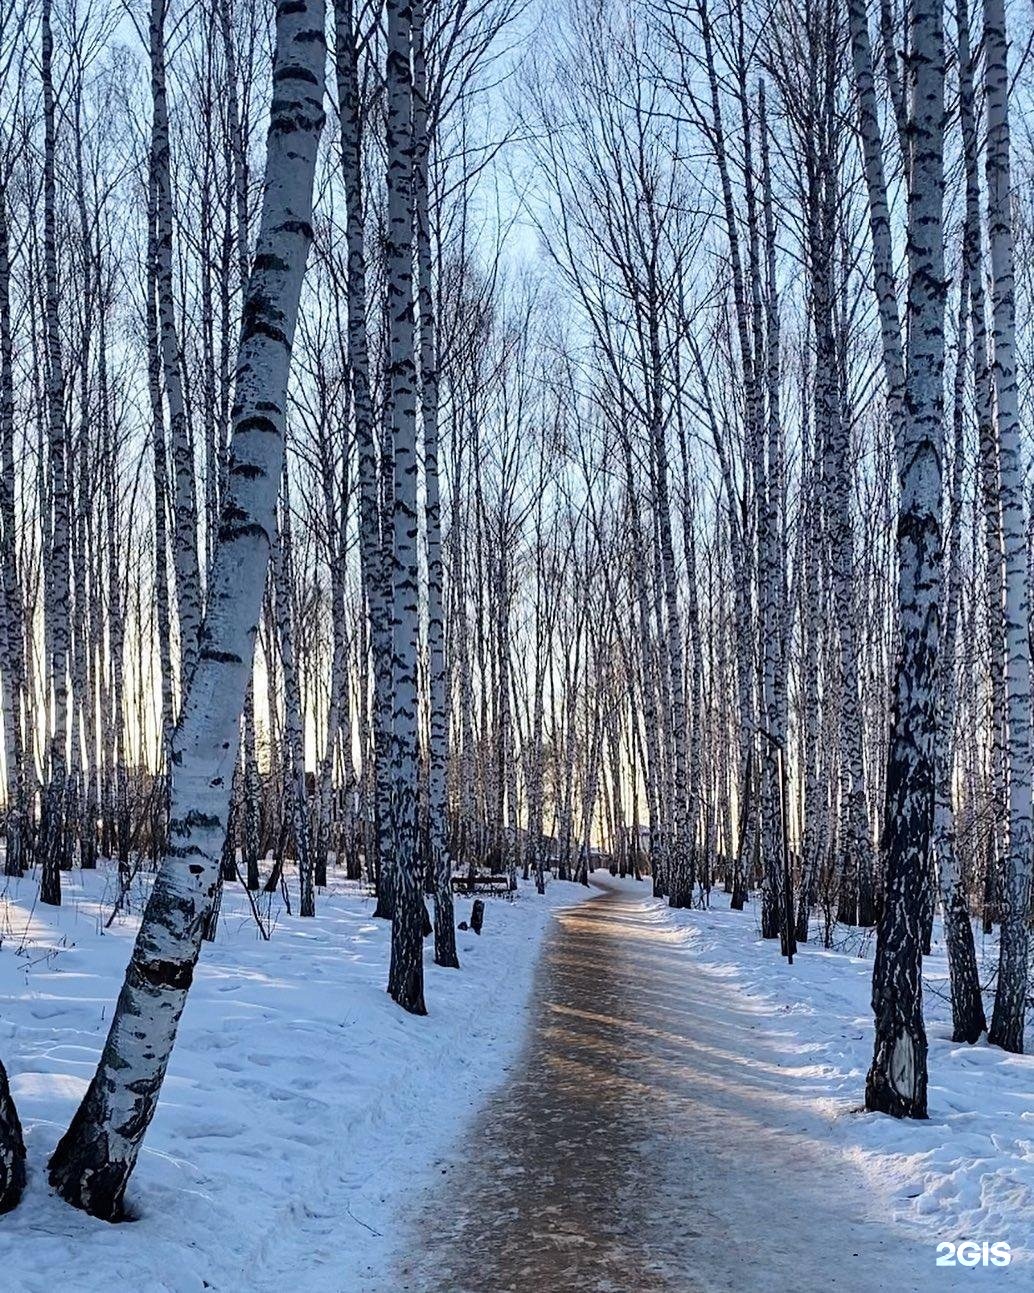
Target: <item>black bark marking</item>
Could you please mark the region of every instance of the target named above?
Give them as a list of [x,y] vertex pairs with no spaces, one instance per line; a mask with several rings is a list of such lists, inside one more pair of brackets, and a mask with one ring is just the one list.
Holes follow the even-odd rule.
[[313,85],[318,87],[320,83],[318,78],[306,68],[293,65],[289,65],[275,70],[272,78],[274,84],[289,80]]
[[290,266],[284,258],[270,252],[266,252],[256,256],[253,262],[253,272],[274,272],[285,273],[289,271]]
[[224,520],[219,529],[219,542],[231,542],[237,539],[250,536],[268,540],[266,528],[256,521],[249,521],[237,523]]
[[187,991],[192,983],[194,967],[190,961],[156,959],[154,960],[134,960],[132,967],[141,983],[163,990]]
[[279,426],[272,418],[256,414],[238,418],[235,423],[235,429],[238,433],[257,432],[279,435],[280,431]]

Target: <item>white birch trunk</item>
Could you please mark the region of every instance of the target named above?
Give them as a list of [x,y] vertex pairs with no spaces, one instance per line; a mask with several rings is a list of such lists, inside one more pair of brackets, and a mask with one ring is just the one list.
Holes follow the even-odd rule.
[[989,1040],[1009,1051],[1023,1053],[1028,965],[1028,925],[1030,913],[1032,783],[1030,696],[1031,682],[1026,525],[1023,494],[1024,470],[1016,371],[1013,242],[1010,200],[1010,153],[1008,49],[1004,0],[984,0],[985,91],[987,110],[987,157],[988,213],[993,292],[993,371],[998,427],[1001,509],[1005,567],[1005,618],[1008,752],[1009,839],[1002,870],[1000,954],[997,986]]
[[990,932],[1001,861],[1008,846],[1009,821],[1006,780],[1006,648],[1004,614],[1004,566],[998,434],[993,407],[992,378],[989,369],[980,202],[978,126],[975,107],[974,74],[968,2],[959,0],[956,10],[959,74],[959,112],[964,154],[966,206],[963,260],[968,292],[972,358],[973,400],[978,436],[980,492],[983,516],[983,541],[986,569],[984,610],[987,618],[991,704],[991,737],[987,840],[984,862],[984,928]]
[[414,221],[413,190],[414,147],[412,114],[411,11],[409,0],[388,0],[386,92],[387,203],[386,258],[388,345],[388,410],[393,447],[392,680],[393,688],[391,784],[392,802],[394,904],[389,992],[399,1005],[412,1013],[426,1014],[423,996],[422,930],[423,910],[418,820],[418,660],[419,656],[416,350],[413,285]]
[[452,869],[447,837],[448,687],[443,600],[443,576],[439,474],[438,365],[432,272],[429,167],[433,137],[430,131],[423,0],[413,4],[413,119],[415,154],[414,186],[418,276],[421,413],[425,491],[425,530],[427,573],[429,684],[428,832],[434,900],[434,943],[436,964],[458,969],[451,878]]
[[49,679],[54,705],[49,746],[49,763],[40,828],[42,859],[40,901],[53,905],[61,904],[60,870],[70,864],[71,846],[66,820],[68,715],[68,664],[70,621],[70,576],[69,521],[65,419],[65,385],[60,328],[56,204],[56,135],[51,0],[43,0],[41,12],[44,116],[44,216],[46,411],[50,473],[50,550],[47,557],[48,593],[46,616],[49,651]]
[[145,310],[148,362],[148,387],[151,417],[152,451],[152,474],[154,497],[154,576],[160,698],[160,738],[157,778],[155,821],[159,834],[158,847],[163,847],[167,827],[168,785],[171,769],[171,746],[174,727],[174,685],[171,646],[171,624],[168,559],[168,472],[164,410],[161,391],[161,355],[157,300],[156,195],[153,176],[148,184],[148,261]]
[[362,157],[362,120],[357,45],[359,39],[352,0],[335,0],[336,60],[342,167],[346,204],[348,344],[358,460],[360,562],[369,618],[372,664],[373,797],[376,823],[366,836],[376,855],[366,859],[368,872],[378,879],[378,914],[391,916],[388,807],[385,794],[390,768],[390,726],[383,720],[390,705],[391,641],[387,570],[381,536],[373,407],[370,382]]
[[303,917],[315,917],[314,871],[310,837],[305,780],[304,736],[300,686],[296,661],[292,591],[292,554],[289,492],[286,471],[283,478],[280,524],[273,555],[274,585],[277,633],[279,641],[284,691],[284,747],[285,789],[299,877],[299,914]]
[[889,414],[899,455],[902,450],[902,427],[905,374],[900,317],[898,305],[883,147],[872,63],[872,53],[865,0],[848,0],[848,14],[863,156],[863,167],[867,189],[874,272],[874,285],[880,325],[882,352]]
[[27,823],[24,757],[25,746],[22,709],[25,687],[24,645],[24,613],[17,555],[16,480],[14,450],[15,420],[14,385],[14,354],[11,321],[9,238],[4,183],[0,177],[0,564],[0,586],[3,598],[3,625],[2,648],[4,741],[6,781],[5,875],[18,876],[24,870]]
[[160,339],[165,397],[168,408],[171,449],[174,471],[173,550],[180,642],[180,683],[181,705],[186,696],[198,655],[198,636],[201,619],[201,588],[197,530],[197,508],[193,448],[182,381],[182,357],[176,318],[173,285],[173,206],[170,170],[170,141],[166,86],[164,25],[169,0],[151,0],[149,43],[153,110],[150,163],[155,195],[155,269]]
[[257,252],[249,282],[239,347],[228,483],[199,659],[176,735],[173,754],[170,847],[152,890],[97,1072],[50,1165],[50,1184],[69,1202],[105,1219],[121,1216],[124,1192],[156,1105],[200,948],[203,923],[217,887],[241,713],[250,674],[267,568],[282,464],[290,357],[307,254],[311,242],[312,194],[318,140],[323,123],[324,7],[322,0],[279,0],[264,192]]
[[[960,285],[954,412],[954,444],[950,493],[947,510],[945,594],[938,687],[937,780],[934,814],[935,850],[950,976],[954,1041],[976,1042],[986,1027],[965,879],[956,847],[955,819],[952,789],[958,707],[956,651],[962,594],[961,526],[965,412],[966,328],[969,300],[965,277]],[[968,55],[968,42],[959,41],[960,60]]]
[[874,1055],[866,1086],[866,1108],[900,1117],[925,1118],[927,1098],[927,1046],[922,1014],[922,920],[930,871],[935,778],[936,672],[939,637],[941,569],[941,466],[943,439],[944,298],[945,294],[943,240],[944,47],[941,0],[916,0],[910,14],[912,171],[908,207],[909,284],[907,368],[899,465],[898,576],[899,641],[886,787],[885,840],[886,866],[885,901],[879,924],[873,979]]

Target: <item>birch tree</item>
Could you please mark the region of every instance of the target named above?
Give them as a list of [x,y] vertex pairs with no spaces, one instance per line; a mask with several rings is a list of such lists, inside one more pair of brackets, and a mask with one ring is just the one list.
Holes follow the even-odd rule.
[[944,173],[944,42],[941,4],[919,0],[910,9],[909,136],[912,148],[908,200],[908,335],[902,425],[899,445],[898,578],[899,637],[888,760],[884,838],[886,869],[884,908],[878,926],[873,986],[876,1045],[866,1084],[866,1109],[904,1117],[927,1117],[927,1044],[922,1012],[922,915],[930,871],[935,775],[936,673],[940,628],[941,543],[941,479],[943,436],[944,294],[943,207]]
[[1024,482],[1016,369],[1013,245],[1011,218],[1008,49],[1004,0],[984,0],[985,93],[987,117],[987,155],[988,221],[993,294],[993,372],[998,434],[1001,510],[1004,553],[1009,836],[1002,868],[1000,953],[997,986],[988,1040],[1010,1051],[1022,1052],[1027,990],[1031,863],[1032,764],[1030,702],[1031,676],[1027,536],[1023,492]]
[[201,612],[201,583],[198,544],[196,487],[193,450],[182,380],[182,354],[177,324],[173,280],[173,202],[170,172],[170,148],[165,65],[165,23],[169,0],[151,0],[149,43],[153,112],[150,163],[155,205],[154,267],[163,383],[168,412],[171,449],[174,472],[173,549],[180,641],[179,676],[181,693],[185,695],[196,663]]
[[412,55],[412,8],[408,0],[387,0],[386,114],[387,184],[386,260],[388,333],[388,395],[393,452],[392,669],[393,697],[391,766],[394,904],[389,992],[402,1008],[417,1014],[426,1014],[423,996],[422,928],[423,908],[417,807],[419,606],[417,555],[418,520],[416,436],[417,430],[416,347],[413,270],[414,252],[414,161]]
[[248,284],[238,355],[227,487],[198,661],[173,744],[169,847],[147,905],[97,1073],[50,1163],[50,1184],[70,1203],[106,1220],[122,1216],[125,1189],[156,1106],[200,948],[203,923],[216,890],[241,713],[250,672],[272,536],[283,457],[284,423],[291,350],[311,233],[312,195],[318,142],[323,123],[325,45],[323,0],[279,0],[264,191],[257,245]]
[[68,667],[70,604],[69,512],[65,415],[65,381],[61,334],[57,238],[56,139],[56,109],[53,64],[52,0],[41,0],[41,65],[44,123],[44,154],[43,169],[46,369],[45,373],[50,509],[46,522],[49,551],[46,566],[46,608],[49,645],[48,682],[54,700],[48,754],[48,770],[41,814],[40,847],[42,854],[41,901],[54,906],[61,903],[61,870],[72,866],[71,850],[66,811],[68,723]]

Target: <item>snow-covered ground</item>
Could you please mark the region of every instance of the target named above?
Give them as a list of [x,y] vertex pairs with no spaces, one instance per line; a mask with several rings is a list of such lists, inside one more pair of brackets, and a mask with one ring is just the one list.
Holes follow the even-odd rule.
[[[779,956],[778,945],[761,940],[756,906],[741,913],[729,911],[727,896],[715,892],[711,911],[672,911],[658,902],[658,912],[684,932],[687,956],[720,975],[730,991],[750,1003],[767,1054],[780,1053],[787,1075],[787,1093],[799,1095],[799,1112],[829,1147],[864,1173],[889,1222],[928,1235],[932,1249],[940,1241],[1004,1241],[1011,1246],[1010,1278],[1023,1277],[1034,1288],[1034,1055],[1014,1056],[982,1043],[972,1046],[952,1043],[946,958],[938,919],[932,954],[924,966],[925,1002],[929,1044],[929,1120],[902,1122],[862,1111],[865,1077],[872,1055],[871,972],[872,938],[852,934],[857,956],[846,950],[824,950],[816,930],[790,966]],[[985,981],[992,977],[998,948],[990,941],[981,949]],[[948,1272],[932,1269],[929,1288],[947,1286]]]
[[[526,886],[515,902],[489,898],[483,934],[458,933],[461,972],[438,969],[426,950],[428,1018],[404,1015],[385,994],[389,930],[357,887],[340,884],[323,894],[315,920],[277,915],[271,941],[263,941],[239,887],[226,892],[217,942],[204,948],[161,1100],[126,1201],[138,1220],[113,1227],[78,1214],[48,1193],[44,1165],[94,1070],[138,923],[134,915],[105,928],[114,897],[112,872],[65,875],[65,903],[59,911],[38,906],[36,880],[8,881],[0,903],[0,1046],[27,1135],[31,1184],[18,1210],[0,1220],[0,1287],[21,1293],[113,1293],[191,1293],[208,1287],[222,1293],[359,1293],[379,1282],[390,1264],[395,1216],[440,1169],[436,1161],[464,1132],[487,1092],[500,1084],[519,1049],[538,945],[553,910],[588,895],[580,885],[553,882],[542,899]],[[459,899],[456,917],[467,918],[471,900]]]
[[[79,1293],[189,1293],[209,1287],[220,1293],[365,1293],[390,1281],[402,1219],[455,1155],[489,1091],[502,1085],[521,1044],[538,945],[553,911],[593,892],[554,881],[543,900],[526,888],[515,903],[489,899],[484,934],[459,933],[460,973],[427,965],[428,1019],[400,1013],[384,993],[389,929],[372,918],[372,901],[353,886],[336,885],[321,898],[318,918],[305,922],[276,907],[272,941],[263,941],[240,890],[227,892],[218,941],[204,950],[163,1095],[128,1197],[137,1221],[114,1227],[86,1218],[49,1196],[44,1164],[93,1071],[136,928],[135,914],[105,926],[113,900],[111,871],[65,877],[65,904],[58,912],[35,905],[35,881],[8,881],[0,902],[0,1047],[26,1128],[32,1179],[22,1206],[0,1222],[0,1288],[36,1293],[62,1288]],[[719,893],[711,911],[673,912],[628,881],[629,894],[655,908],[652,919],[671,929],[691,993],[694,962],[707,968],[706,982],[747,1009],[765,1056],[779,1055],[795,1123],[864,1175],[886,1221],[931,1242],[931,1289],[956,1286],[947,1273],[933,1270],[933,1246],[940,1241],[1008,1242],[1013,1253],[1009,1279],[1034,1282],[1034,1057],[951,1043],[943,947],[938,943],[926,966],[930,1057],[930,1120],[903,1124],[859,1111],[871,1046],[871,946],[827,951],[815,939],[789,968],[759,935],[755,910],[733,914]]]

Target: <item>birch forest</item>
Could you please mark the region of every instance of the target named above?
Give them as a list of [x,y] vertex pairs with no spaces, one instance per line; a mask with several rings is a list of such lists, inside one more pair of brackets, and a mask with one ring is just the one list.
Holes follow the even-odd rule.
[[[227,902],[240,902],[272,967],[284,928],[314,929],[335,886],[361,894],[389,942],[382,969],[393,1012],[433,1018],[445,1007],[430,965],[467,973],[456,927],[475,892],[535,905],[558,882],[585,886],[606,871],[671,909],[702,914],[720,903],[761,938],[773,982],[813,947],[867,959],[873,1027],[854,1105],[899,1119],[926,1119],[933,1064],[922,970],[934,939],[946,948],[952,1041],[1023,1055],[1032,910],[1031,584],[1034,579],[1034,176],[1032,10],[1016,0],[180,0],[0,0],[0,820],[3,874],[39,915],[101,893],[104,929],[136,921],[69,1121],[27,1158],[14,1086],[0,1062],[0,1210],[16,1207],[30,1171],[71,1207],[116,1221],[156,1111],[193,981],[225,936]],[[490,900],[485,925],[486,956],[505,907]]]

